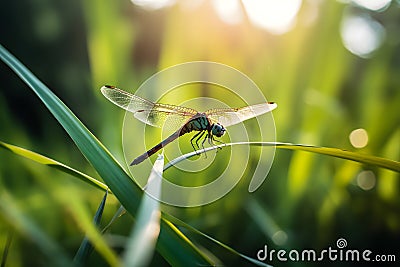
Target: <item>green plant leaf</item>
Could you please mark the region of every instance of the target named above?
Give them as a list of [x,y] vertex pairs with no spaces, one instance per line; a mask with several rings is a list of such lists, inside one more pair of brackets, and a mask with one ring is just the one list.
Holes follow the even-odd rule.
[[72,266],[72,261],[70,260],[65,252],[57,243],[57,242],[49,238],[30,218],[23,214],[20,208],[16,205],[16,201],[6,192],[3,189],[0,195],[0,213],[4,219],[19,233],[24,236],[28,238],[37,245],[40,250],[44,253],[49,260],[49,265],[54,266]]
[[231,253],[246,260],[251,263],[258,266],[270,267],[272,266],[255,259],[254,259],[239,252],[229,246],[214,238],[202,232],[188,224],[173,216],[172,215],[163,213],[163,218],[167,218],[168,220],[172,222],[176,225],[183,227],[192,232],[202,236],[207,239],[211,241]]
[[4,247],[2,256],[1,265],[0,265],[1,267],[5,267],[6,266],[9,250],[12,242],[14,229],[12,229],[7,233],[6,242],[6,243]]
[[[93,250],[93,246],[87,236],[86,235],[80,246],[74,258],[74,262],[80,265],[84,264],[88,259],[90,255]],[[108,191],[107,190],[98,208],[94,217],[93,222],[94,226],[98,227],[100,224],[106,201],[108,195]]]
[[107,186],[101,182],[94,178],[57,161],[42,155],[26,149],[13,145],[0,141],[0,147],[1,147],[13,153],[34,161],[40,164],[46,165],[53,168],[57,169],[63,172],[71,175],[98,188],[103,190],[107,190]]
[[[77,224],[83,231],[88,242],[83,242],[84,249],[87,249],[87,251],[80,251],[81,254],[87,254],[82,256],[88,256],[92,245],[94,249],[95,248],[99,255],[103,257],[110,266],[120,266],[120,260],[115,251],[108,245],[107,240],[103,237],[102,233],[98,228],[95,221],[98,221],[100,218],[101,210],[104,203],[100,204],[100,207],[94,219],[91,218],[90,212],[87,208],[83,203],[78,197],[71,197],[69,191],[66,192],[62,191],[55,196],[67,206],[72,217],[73,217]],[[75,263],[84,265],[75,255]]]
[[126,215],[126,211],[122,205],[121,205],[114,215],[113,216],[109,223],[103,228],[102,233],[105,233],[113,224],[116,220],[117,219],[124,215],[125,213]]
[[320,147],[308,145],[277,142],[237,142],[235,143],[229,143],[203,149],[185,154],[171,161],[165,166],[164,171],[171,167],[188,158],[198,155],[199,153],[203,153],[220,148],[227,146],[243,145],[256,146],[260,146],[269,147],[274,146],[277,148],[293,150],[298,150],[320,154],[349,160],[390,170],[397,172],[400,172],[400,162],[388,159],[364,154],[358,153],[336,148]]
[[[82,123],[64,103],[48,88],[38,79],[20,62],[3,47],[0,44],[0,58],[26,83],[41,100],[48,109],[70,136],[82,153],[102,178],[127,211],[133,216],[135,215],[142,195],[142,191],[133,181],[121,166],[103,145]],[[157,245],[157,249],[160,253],[170,264],[178,266],[188,266],[196,264],[208,265],[212,264],[210,260],[195,247],[179,230],[166,220],[162,220],[160,227],[160,234]]]
[[[277,148],[306,151],[309,152],[340,158],[358,162],[363,164],[370,165],[398,172],[400,172],[400,162],[384,158],[374,156],[345,150],[336,148],[324,147],[320,147],[300,144],[280,143],[279,142],[275,144]],[[259,146],[269,145],[268,144],[260,143],[254,143],[254,145]]]
[[160,219],[161,213],[159,207],[160,205],[158,199],[160,198],[161,190],[161,184],[164,161],[163,155],[160,155],[154,164],[147,183],[145,191],[148,193],[144,194],[142,200],[138,213],[136,222],[128,241],[124,255],[124,266],[147,266],[151,260],[160,229]]

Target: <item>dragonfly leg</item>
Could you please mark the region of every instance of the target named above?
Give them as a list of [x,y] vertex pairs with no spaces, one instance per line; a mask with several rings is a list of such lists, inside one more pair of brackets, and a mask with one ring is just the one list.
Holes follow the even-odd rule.
[[215,146],[214,141],[213,135],[210,135],[207,137],[209,145],[213,147]]
[[[199,149],[200,149],[199,144],[198,144],[200,139],[203,137],[206,132],[204,130],[201,135],[196,139],[196,144]],[[203,140],[201,147],[202,145],[202,149],[204,150],[205,153],[204,145],[204,141]],[[206,152],[205,154],[205,158],[207,158]],[[207,138],[207,137],[208,136],[204,137]]]
[[201,133],[195,141],[197,146],[197,148],[201,149],[200,148],[198,144],[199,141],[205,133],[205,131],[202,131]]
[[212,135],[209,133],[208,132],[205,138],[204,138],[201,144],[203,151],[204,149],[205,158],[207,158],[207,154],[205,150],[204,144],[206,140],[209,140]]
[[[209,141],[210,145],[212,141],[212,146],[216,146],[219,150],[222,150],[222,147],[215,144],[215,142],[217,142],[221,144],[225,145],[225,143],[219,140],[215,139],[216,138],[212,135]],[[218,153],[218,150],[217,151]]]
[[[204,135],[204,131],[200,131],[202,132],[199,132],[192,137],[190,141],[192,146],[195,152],[196,151],[200,148],[198,145],[198,140]],[[196,148],[194,144],[196,144],[197,148]],[[197,140],[194,140],[195,139]]]

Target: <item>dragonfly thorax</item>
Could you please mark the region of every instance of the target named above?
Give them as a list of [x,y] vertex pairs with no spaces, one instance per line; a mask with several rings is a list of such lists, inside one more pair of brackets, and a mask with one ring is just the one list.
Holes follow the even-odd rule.
[[211,131],[212,135],[217,136],[215,137],[219,137],[223,136],[226,130],[225,129],[222,125],[218,123],[213,123],[211,127]]
[[194,131],[204,132],[208,132],[209,136],[210,139],[211,137],[212,136],[219,137],[223,136],[226,130],[225,129],[220,123],[214,123],[209,119],[207,117],[204,113],[199,113],[180,129],[180,131],[179,136]]

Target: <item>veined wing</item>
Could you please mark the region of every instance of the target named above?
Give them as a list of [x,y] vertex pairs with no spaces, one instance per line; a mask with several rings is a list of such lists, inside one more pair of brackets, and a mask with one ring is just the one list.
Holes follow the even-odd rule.
[[269,103],[255,104],[257,105],[248,106],[240,108],[228,108],[210,109],[205,112],[207,116],[212,120],[219,123],[225,127],[237,124],[241,122],[255,117],[271,111],[277,107],[277,104],[273,102],[267,102]]
[[165,104],[155,103],[140,97],[121,90],[113,86],[105,85],[101,89],[102,94],[114,104],[134,114],[134,117],[143,122],[149,125],[162,128],[166,120],[179,124],[179,128],[191,118],[198,113],[196,110],[184,107]]

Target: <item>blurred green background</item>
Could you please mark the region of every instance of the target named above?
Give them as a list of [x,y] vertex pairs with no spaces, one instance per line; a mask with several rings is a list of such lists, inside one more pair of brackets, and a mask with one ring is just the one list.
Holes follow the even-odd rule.
[[[105,100],[98,89],[103,85],[111,84],[128,91],[134,91],[148,78],[159,70],[181,63],[198,60],[216,61],[234,67],[249,76],[260,88],[268,100],[278,102],[278,109],[274,113],[278,141],[336,147],[400,161],[400,2],[387,0],[365,1],[296,0],[290,1],[148,1],[79,1],[21,0],[3,2],[0,14],[0,42],[61,98],[94,134],[123,163],[121,132],[124,112]],[[256,258],[256,253],[266,245],[271,249],[322,249],[335,246],[337,238],[345,238],[352,249],[371,249],[374,254],[395,254],[399,261],[400,227],[399,173],[367,166],[352,162],[308,153],[277,150],[274,163],[266,181],[258,190],[251,194],[247,191],[249,180],[245,174],[237,187],[221,200],[201,208],[178,208],[163,206],[164,210],[248,256]],[[73,257],[83,237],[78,222],[70,216],[68,204],[56,197],[66,192],[83,203],[93,215],[104,193],[65,174],[19,157],[0,149],[0,195],[11,195],[16,206]],[[0,64],[0,140],[38,152],[99,178],[63,130],[38,99],[4,64]],[[11,244],[7,266],[42,266],[47,258],[32,242],[17,231]],[[203,238],[187,233],[199,247],[216,255],[224,265],[246,264]],[[127,235],[131,229],[132,219],[125,215],[112,228],[108,235],[110,239]],[[0,214],[0,249],[4,248],[11,223]],[[118,207],[118,201],[110,196],[105,211],[104,222],[109,220]],[[89,264],[99,266],[107,264],[95,252]],[[168,265],[159,254],[155,253],[152,266]],[[310,263],[293,262],[281,263],[275,260],[271,264],[289,266],[309,265]],[[190,175],[182,173],[177,179],[190,179]],[[139,143],[143,136],[135,136]]]

